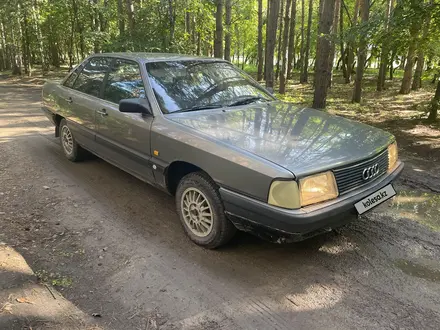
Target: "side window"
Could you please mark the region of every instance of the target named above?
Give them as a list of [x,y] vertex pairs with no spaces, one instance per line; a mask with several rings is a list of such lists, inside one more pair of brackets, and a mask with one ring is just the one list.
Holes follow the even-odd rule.
[[75,81],[78,76],[78,74],[80,71],[80,67],[77,67],[64,82],[64,86],[71,88],[72,88]]
[[145,91],[138,64],[135,62],[121,59],[117,59],[114,63],[104,88],[104,99],[111,102],[119,104],[119,100],[131,98],[145,98]]
[[86,65],[79,75],[74,83],[73,87],[74,89],[96,97],[99,97],[104,78],[109,69],[111,61],[111,58],[92,58]]

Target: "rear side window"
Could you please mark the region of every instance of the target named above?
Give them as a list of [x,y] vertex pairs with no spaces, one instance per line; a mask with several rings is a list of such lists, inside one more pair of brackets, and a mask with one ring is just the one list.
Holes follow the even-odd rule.
[[92,58],[86,65],[79,75],[74,83],[73,87],[74,89],[99,98],[105,75],[109,71],[111,60],[110,58]]
[[78,76],[79,70],[80,72],[80,67],[79,67],[75,69],[65,81],[64,84],[64,86],[71,88],[72,88],[75,81]]
[[143,82],[141,76],[138,63],[129,60],[117,59],[114,63],[112,68],[108,76],[104,90],[104,94],[103,98],[108,101],[119,104],[119,100],[131,98],[145,98],[145,91]]

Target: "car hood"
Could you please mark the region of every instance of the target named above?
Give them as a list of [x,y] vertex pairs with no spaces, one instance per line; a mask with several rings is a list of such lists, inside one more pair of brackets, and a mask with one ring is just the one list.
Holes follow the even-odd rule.
[[243,107],[219,110],[207,110],[167,115],[167,118],[186,126],[211,137],[220,142],[240,148],[279,165],[289,170],[298,176],[319,172],[362,160],[378,153],[395,139],[392,135],[382,130],[321,111],[308,108],[303,108],[290,104],[276,101],[262,104],[255,104]]

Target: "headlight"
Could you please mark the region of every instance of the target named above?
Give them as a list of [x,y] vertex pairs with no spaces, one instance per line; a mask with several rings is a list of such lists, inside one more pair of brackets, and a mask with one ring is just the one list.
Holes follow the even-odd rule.
[[389,165],[388,170],[391,171],[395,166],[397,162],[398,158],[398,151],[397,144],[395,141],[394,143],[388,146],[388,155]]
[[305,206],[329,200],[336,198],[339,195],[338,190],[333,172],[329,171],[327,172],[318,174],[306,177],[300,180],[300,196],[301,206]]
[[269,193],[268,203],[272,205],[277,206],[284,208],[291,209],[297,209],[301,207],[299,197],[298,185],[296,181],[274,181],[271,185]]

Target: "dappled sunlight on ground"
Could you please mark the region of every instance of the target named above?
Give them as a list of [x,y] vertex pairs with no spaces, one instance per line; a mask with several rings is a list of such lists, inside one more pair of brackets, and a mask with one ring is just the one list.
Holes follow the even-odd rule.
[[435,231],[440,231],[440,194],[420,192],[420,191],[404,191],[399,191],[399,195],[395,197],[389,206],[385,213],[397,219],[406,218],[417,222]]
[[[40,116],[33,114],[27,114],[25,109],[22,111],[12,111],[6,114],[1,113],[0,118],[0,143],[3,143],[9,141],[14,138],[21,138],[30,137],[37,134],[44,134],[48,133],[53,132],[53,128],[47,125],[48,119],[42,113]],[[29,125],[29,121],[33,123],[33,125]]]
[[29,266],[23,257],[12,248],[5,245],[0,245],[0,272],[12,272],[21,273],[27,275],[33,275],[33,273]]
[[18,127],[14,128],[2,128],[0,132],[0,143],[8,142],[9,141],[15,138],[23,138],[35,136],[36,134],[49,133],[53,131],[53,129],[49,128],[43,130],[41,129],[32,128],[28,127]]
[[19,76],[14,76],[5,72],[8,79],[3,81],[6,83],[13,83],[19,86],[21,85],[26,86],[42,86],[47,79],[54,80],[60,80],[67,75],[68,71],[68,67],[62,67],[58,69],[53,70],[43,75],[40,67],[36,67],[32,72],[30,77],[25,75]]
[[293,294],[287,294],[285,297],[285,304],[289,306],[294,310],[301,311],[307,311],[328,308],[332,308],[342,300],[344,296],[344,292],[338,286],[326,284],[327,285],[317,284],[313,284],[305,289],[305,292]]
[[337,255],[350,252],[356,249],[355,243],[346,241],[344,242],[338,242],[338,244],[331,244],[335,242],[329,242],[321,246],[319,249],[320,252],[324,252],[330,254]]
[[[341,76],[337,73],[334,78],[334,82],[332,86],[329,90],[327,101],[327,111],[345,116],[351,117],[357,120],[364,120],[370,122],[378,122],[391,119],[413,119],[413,117],[420,118],[425,115],[427,107],[434,93],[434,86],[428,82],[424,82],[424,89],[412,93],[408,95],[402,95],[398,93],[400,85],[400,80],[387,81],[385,90],[382,92],[376,92],[376,81],[374,76],[369,76],[365,79],[363,97],[361,104],[353,104],[351,100],[353,88],[353,84],[345,84]],[[302,85],[297,83],[297,76],[287,85],[287,91],[285,95],[277,95],[284,100],[305,105],[310,105],[313,100],[313,86],[309,84]]]

